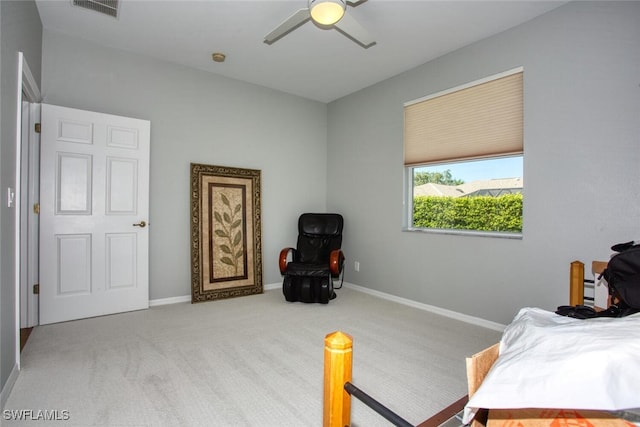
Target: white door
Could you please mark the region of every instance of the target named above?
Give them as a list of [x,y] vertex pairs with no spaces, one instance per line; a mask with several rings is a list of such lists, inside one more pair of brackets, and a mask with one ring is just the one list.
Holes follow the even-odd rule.
[[40,249],[40,324],[44,324],[148,308],[148,199],[149,175],[150,121],[141,120],[42,104],[41,115]]

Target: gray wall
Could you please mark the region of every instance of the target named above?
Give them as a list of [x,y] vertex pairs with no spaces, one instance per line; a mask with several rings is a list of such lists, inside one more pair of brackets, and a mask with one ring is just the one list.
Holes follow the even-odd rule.
[[[573,2],[527,23],[447,55],[328,105],[328,209],[345,213],[344,249],[348,260],[347,280],[359,285],[431,305],[506,324],[522,306],[536,306],[551,310],[568,302],[568,264],[574,260],[609,259],[611,244],[640,238],[640,24],[640,2]],[[520,66],[524,66],[525,138],[524,178],[525,182],[523,240],[431,234],[401,231],[403,220],[403,102]],[[360,261],[360,272],[353,271],[353,261]]]
[[308,100],[257,86],[106,47],[45,30],[43,42],[43,67],[42,90],[45,103],[151,120],[150,259],[150,299],[158,299],[190,295],[190,162],[254,169],[262,170],[262,214],[263,277],[265,284],[281,282],[277,259],[280,249],[295,243],[298,215],[305,211],[326,211],[326,104]]
[[16,330],[20,327],[16,323],[15,298],[15,221],[16,209],[7,207],[6,196],[8,187],[16,189],[15,145],[16,135],[18,63],[18,52],[22,51],[36,81],[40,82],[42,27],[37,9],[33,1],[4,1],[0,2],[0,85],[1,111],[0,130],[1,139],[0,150],[0,191],[2,196],[0,206],[0,281],[0,389],[6,392],[5,385],[15,366]]

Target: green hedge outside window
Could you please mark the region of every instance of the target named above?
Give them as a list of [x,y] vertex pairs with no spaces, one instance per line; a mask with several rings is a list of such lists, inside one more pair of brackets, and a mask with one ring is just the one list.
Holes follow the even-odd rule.
[[523,194],[507,194],[498,197],[484,196],[464,197],[418,196],[413,199],[413,227],[418,228],[449,229],[521,233],[522,228]]

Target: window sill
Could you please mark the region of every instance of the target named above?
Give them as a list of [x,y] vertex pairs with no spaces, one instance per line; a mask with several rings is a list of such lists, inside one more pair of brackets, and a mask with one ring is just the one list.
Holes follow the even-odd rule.
[[438,229],[420,228],[406,227],[401,230],[404,232],[414,232],[432,234],[442,234],[464,236],[487,237],[495,238],[512,239],[522,240],[523,236],[522,233],[493,232],[489,231],[458,230],[450,229]]

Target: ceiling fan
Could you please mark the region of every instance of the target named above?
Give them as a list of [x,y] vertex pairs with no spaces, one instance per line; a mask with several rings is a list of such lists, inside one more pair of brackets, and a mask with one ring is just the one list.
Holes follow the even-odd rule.
[[310,20],[318,26],[324,29],[335,28],[345,35],[365,48],[372,46],[375,42],[372,37],[365,28],[360,25],[353,17],[346,12],[346,6],[355,7],[367,1],[367,0],[352,1],[346,0],[309,0],[307,8],[300,9],[289,17],[271,32],[265,36],[264,42],[270,45]]

